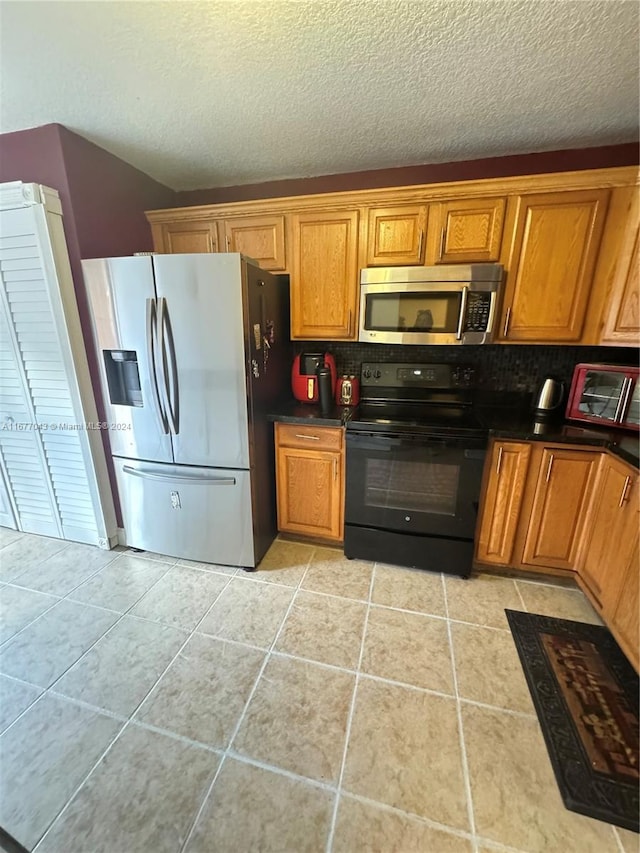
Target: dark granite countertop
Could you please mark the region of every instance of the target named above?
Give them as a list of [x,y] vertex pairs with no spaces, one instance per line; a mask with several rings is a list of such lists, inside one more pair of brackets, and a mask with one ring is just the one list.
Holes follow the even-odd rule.
[[626,431],[564,420],[562,412],[557,416],[546,419],[536,419],[533,413],[529,398],[513,398],[500,402],[485,396],[476,400],[475,412],[482,424],[489,429],[490,435],[495,438],[534,441],[541,441],[577,445],[588,445],[604,448],[636,467],[640,467],[640,446],[638,436]]
[[322,412],[319,405],[302,403],[291,399],[275,407],[268,416],[269,420],[285,423],[340,427],[345,425],[351,416],[353,409],[350,407],[333,405],[330,411]]
[[[476,395],[474,410],[478,419],[494,438],[528,441],[542,441],[575,445],[591,445],[608,450],[626,462],[640,468],[640,447],[638,436],[625,431],[590,425],[582,425],[564,420],[562,414],[545,420],[537,420],[532,411],[530,395],[485,393]],[[276,406],[268,416],[269,420],[286,423],[341,427],[345,425],[351,417],[354,410],[350,407],[333,406],[330,412],[322,413],[318,404],[306,404],[290,399]]]

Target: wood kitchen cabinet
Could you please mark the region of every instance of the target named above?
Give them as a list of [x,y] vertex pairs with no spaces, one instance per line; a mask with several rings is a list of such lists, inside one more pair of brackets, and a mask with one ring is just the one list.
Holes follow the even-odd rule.
[[584,344],[637,345],[640,332],[640,299],[638,295],[638,169],[634,166],[395,187],[223,203],[147,212],[157,252],[240,251],[257,260],[265,269],[290,272],[292,338],[300,340],[357,340],[359,267],[488,262],[498,261],[504,265],[505,281],[497,343]]
[[639,636],[640,632],[639,617],[640,606],[639,585],[639,559],[638,540],[636,536],[635,547],[622,578],[618,598],[610,617],[604,614],[605,620],[618,642],[637,672],[640,670],[640,657]]
[[292,256],[290,265],[291,335],[293,339],[327,340],[356,338],[358,297],[358,242],[359,210],[301,213],[290,216],[292,243]]
[[475,565],[497,569],[508,568],[574,577],[610,629],[636,669],[640,666],[639,635],[639,574],[640,476],[635,468],[603,450],[537,442],[494,440],[487,458],[476,539]]
[[275,423],[277,512],[279,531],[335,542],[343,542],[344,511],[344,432],[342,428],[305,426]]
[[174,222],[165,222],[153,227],[154,245],[154,250],[161,253],[196,253],[215,252],[219,251],[219,245],[217,223],[211,220],[196,220],[192,221],[185,220]]
[[403,206],[382,208],[371,208],[368,212],[368,231],[367,266],[396,266],[424,264],[428,209],[426,205]]
[[264,269],[277,272],[286,270],[285,237],[285,223],[283,215],[268,215],[228,219],[220,224],[224,227],[225,239],[225,250],[229,252],[239,252],[253,259]]
[[558,569],[575,570],[583,540],[588,510],[601,453],[594,451],[543,447],[540,459],[528,528],[523,550],[522,563],[529,566],[552,567]]
[[630,212],[623,242],[618,255],[609,306],[601,342],[610,345],[637,346],[640,342],[640,291],[639,270],[640,260],[639,253],[640,231],[640,200],[636,191],[632,199]]
[[475,561],[482,565],[513,568],[552,574],[567,574],[576,570],[582,548],[599,461],[603,453],[596,449],[579,449],[564,445],[546,445],[540,442],[494,440],[486,465],[476,541]]
[[506,199],[502,198],[470,198],[447,201],[432,206],[430,233],[436,241],[432,253],[433,263],[440,264],[482,262],[494,262],[499,261],[502,241]]
[[531,445],[525,442],[496,441],[493,445],[488,475],[485,479],[483,510],[480,520],[476,556],[479,561],[488,564],[507,566],[513,562],[516,537],[520,520],[520,512],[531,453]]
[[639,478],[636,469],[615,458],[603,453],[601,462],[589,524],[585,534],[583,556],[578,568],[580,584],[612,629],[629,655],[629,648],[635,649],[636,669],[638,665],[638,550],[640,502],[638,492]]
[[516,223],[507,265],[508,273],[503,307],[501,331],[503,340],[545,343],[579,343],[582,337],[597,257],[606,218],[610,189],[550,192],[520,196],[512,202],[516,204]]

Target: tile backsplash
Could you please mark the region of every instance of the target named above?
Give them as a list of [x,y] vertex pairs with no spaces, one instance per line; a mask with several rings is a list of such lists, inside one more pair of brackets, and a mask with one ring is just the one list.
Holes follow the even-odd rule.
[[335,358],[338,375],[351,374],[359,376],[362,362],[402,362],[467,363],[475,367],[477,387],[498,391],[535,392],[543,378],[551,375],[570,384],[575,364],[585,362],[639,365],[639,352],[638,348],[527,345],[431,346],[395,345],[312,341],[293,343],[294,353],[309,352],[330,352]]

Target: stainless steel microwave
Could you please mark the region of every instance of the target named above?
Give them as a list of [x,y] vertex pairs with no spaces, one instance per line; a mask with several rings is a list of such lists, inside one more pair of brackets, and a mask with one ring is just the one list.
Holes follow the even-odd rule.
[[360,310],[359,341],[372,343],[429,345],[436,344],[487,344],[494,340],[504,268],[499,264],[486,264],[448,265],[428,267],[395,267],[362,269],[360,281]]

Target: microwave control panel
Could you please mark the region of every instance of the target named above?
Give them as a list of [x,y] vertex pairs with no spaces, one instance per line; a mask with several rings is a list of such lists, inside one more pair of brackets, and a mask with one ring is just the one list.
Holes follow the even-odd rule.
[[467,299],[464,331],[469,332],[486,332],[488,329],[488,324],[491,306],[491,301],[493,297],[492,293],[486,292],[470,292]]

